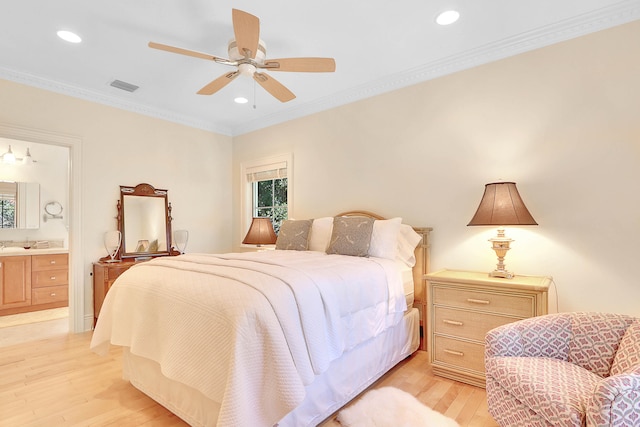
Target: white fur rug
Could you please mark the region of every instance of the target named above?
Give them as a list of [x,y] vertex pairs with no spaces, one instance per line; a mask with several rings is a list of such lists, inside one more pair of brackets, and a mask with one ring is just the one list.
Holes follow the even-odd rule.
[[457,422],[423,405],[420,401],[410,394],[393,387],[385,387],[369,391],[359,400],[349,407],[343,410],[336,417],[343,427],[460,427]]

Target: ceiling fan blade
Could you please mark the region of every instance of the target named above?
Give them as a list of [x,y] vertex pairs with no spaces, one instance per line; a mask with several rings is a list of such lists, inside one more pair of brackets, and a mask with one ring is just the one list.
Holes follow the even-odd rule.
[[217,57],[210,54],[203,53],[172,46],[158,43],[154,42],[149,42],[148,45],[151,48],[162,50],[183,55],[205,59],[229,65],[236,65],[237,63],[224,58]]
[[239,71],[235,71],[223,75],[214,80],[199,90],[196,94],[205,95],[210,95],[218,91],[224,87],[241,74]]
[[246,12],[236,9],[232,9],[232,18],[235,37],[239,53],[247,57],[254,59],[258,50],[260,27],[259,18]]
[[272,77],[268,76],[267,74],[255,72],[253,75],[254,80],[259,84],[268,92],[273,96],[282,102],[287,102],[295,98],[295,95],[287,88]]
[[334,72],[336,67],[335,60],[332,58],[324,58],[308,57],[306,58],[292,58],[270,59],[265,61],[264,65],[260,66],[260,68],[265,68],[274,71],[309,72]]

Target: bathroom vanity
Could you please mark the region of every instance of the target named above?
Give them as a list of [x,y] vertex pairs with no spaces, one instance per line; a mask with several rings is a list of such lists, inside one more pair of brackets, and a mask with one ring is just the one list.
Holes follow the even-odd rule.
[[0,249],[0,316],[68,306],[68,253],[66,249],[32,249],[19,251],[15,248]]

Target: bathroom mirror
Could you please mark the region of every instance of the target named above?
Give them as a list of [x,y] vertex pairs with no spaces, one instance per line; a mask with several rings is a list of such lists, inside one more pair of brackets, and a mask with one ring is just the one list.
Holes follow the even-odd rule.
[[38,229],[40,226],[40,187],[39,183],[27,182],[0,181],[0,228],[7,229]]
[[121,258],[141,258],[174,255],[176,251],[171,249],[171,205],[168,201],[167,190],[157,189],[150,185],[142,183],[134,187],[120,186],[120,199],[118,203],[118,228],[121,233]]

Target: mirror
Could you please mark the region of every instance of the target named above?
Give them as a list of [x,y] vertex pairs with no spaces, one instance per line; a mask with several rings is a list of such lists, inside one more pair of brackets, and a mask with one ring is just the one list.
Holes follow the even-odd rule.
[[118,228],[121,233],[122,244],[120,250],[122,258],[132,258],[143,259],[150,257],[173,255],[178,253],[171,248],[171,205],[168,201],[167,190],[156,189],[151,185],[142,183],[134,187],[120,186],[120,200],[118,204]]
[[19,229],[38,229],[40,226],[40,187],[39,183],[16,182],[10,181],[0,181],[0,228]]

